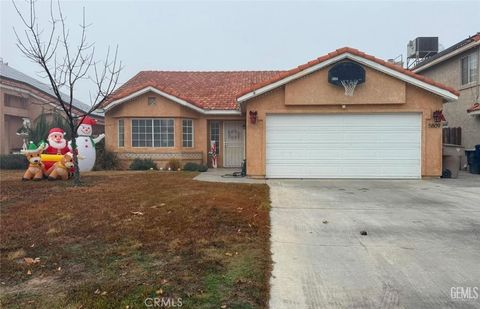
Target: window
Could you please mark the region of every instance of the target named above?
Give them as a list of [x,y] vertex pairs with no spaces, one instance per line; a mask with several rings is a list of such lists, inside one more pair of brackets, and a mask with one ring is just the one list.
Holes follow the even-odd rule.
[[462,58],[461,61],[461,84],[464,85],[474,82],[478,81],[478,60],[477,55],[478,54],[474,53],[469,55]]
[[132,119],[132,147],[174,147],[174,119]]
[[16,96],[8,94],[5,94],[5,106],[13,107],[18,108],[24,109],[28,108],[28,103],[26,98],[20,96]]
[[174,119],[156,119],[152,122],[154,122],[154,147],[174,147]]
[[219,150],[220,146],[219,144],[220,138],[220,122],[218,121],[212,121],[210,124],[210,140],[216,142],[216,153],[219,154]]
[[193,120],[189,119],[185,119],[182,121],[183,133],[183,147],[193,147],[193,135],[194,137],[193,130]]
[[123,119],[119,119],[118,122],[118,147],[124,147],[124,121]]

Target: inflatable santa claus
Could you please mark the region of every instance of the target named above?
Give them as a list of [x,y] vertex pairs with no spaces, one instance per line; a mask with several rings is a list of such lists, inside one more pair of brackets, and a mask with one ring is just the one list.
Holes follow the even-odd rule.
[[82,120],[77,130],[77,135],[76,142],[78,153],[78,155],[82,157],[82,160],[79,160],[79,168],[80,172],[91,171],[94,166],[96,158],[96,152],[95,145],[103,139],[105,135],[101,133],[97,138],[92,138],[93,127],[96,123],[95,119],[87,116],[82,119]]
[[[68,144],[64,136],[65,134],[64,130],[60,128],[53,128],[49,130],[48,137],[48,144],[45,149],[43,153],[49,155],[63,155],[71,151],[71,149]],[[56,161],[44,160],[45,169],[48,170]]]
[[48,137],[48,146],[44,151],[44,153],[48,154],[52,154],[63,155],[70,151],[71,151],[64,136],[65,134],[64,130],[60,128],[53,128],[49,130]]

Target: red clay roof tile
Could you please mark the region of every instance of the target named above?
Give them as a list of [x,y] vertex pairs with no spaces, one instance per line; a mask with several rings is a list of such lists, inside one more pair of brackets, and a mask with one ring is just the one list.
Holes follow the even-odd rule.
[[106,108],[111,102],[125,97],[149,86],[153,87],[161,91],[184,100],[200,108],[207,110],[233,110],[237,108],[237,98],[243,95],[275,82],[344,53],[350,53],[375,62],[422,81],[448,91],[458,96],[459,92],[452,88],[446,86],[399,66],[372,56],[353,48],[343,47],[309,62],[287,71],[243,71],[221,72],[190,72],[168,71],[144,71],[140,72],[120,87],[108,98],[104,102],[102,106]]
[[104,107],[116,100],[120,99],[136,92],[150,86],[168,94],[177,97],[205,110],[231,110],[237,108],[236,95],[241,90],[259,82],[270,79],[273,76],[277,75],[282,71],[249,71],[227,72],[191,72],[169,71],[142,71],[136,75],[116,90],[103,104]]

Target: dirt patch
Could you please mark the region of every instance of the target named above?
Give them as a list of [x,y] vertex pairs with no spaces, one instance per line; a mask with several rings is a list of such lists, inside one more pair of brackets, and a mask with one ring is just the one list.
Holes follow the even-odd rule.
[[[141,307],[146,297],[181,298],[185,308],[254,307],[266,307],[268,296],[268,281],[271,263],[269,245],[269,204],[267,185],[205,183],[192,180],[194,173],[142,172],[89,173],[83,177],[84,186],[74,187],[71,182],[20,182],[20,172],[0,172],[2,182],[0,208],[2,238],[0,242],[1,260],[2,306],[23,307],[72,307]],[[31,265],[19,262],[25,256],[39,258],[39,262]],[[51,280],[43,289],[36,289],[36,283]]]

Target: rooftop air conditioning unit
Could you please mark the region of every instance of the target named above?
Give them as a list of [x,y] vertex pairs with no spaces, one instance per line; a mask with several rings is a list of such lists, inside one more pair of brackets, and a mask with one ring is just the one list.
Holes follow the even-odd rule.
[[407,45],[407,58],[425,58],[430,57],[438,53],[438,37],[418,37],[415,39],[410,41]]

